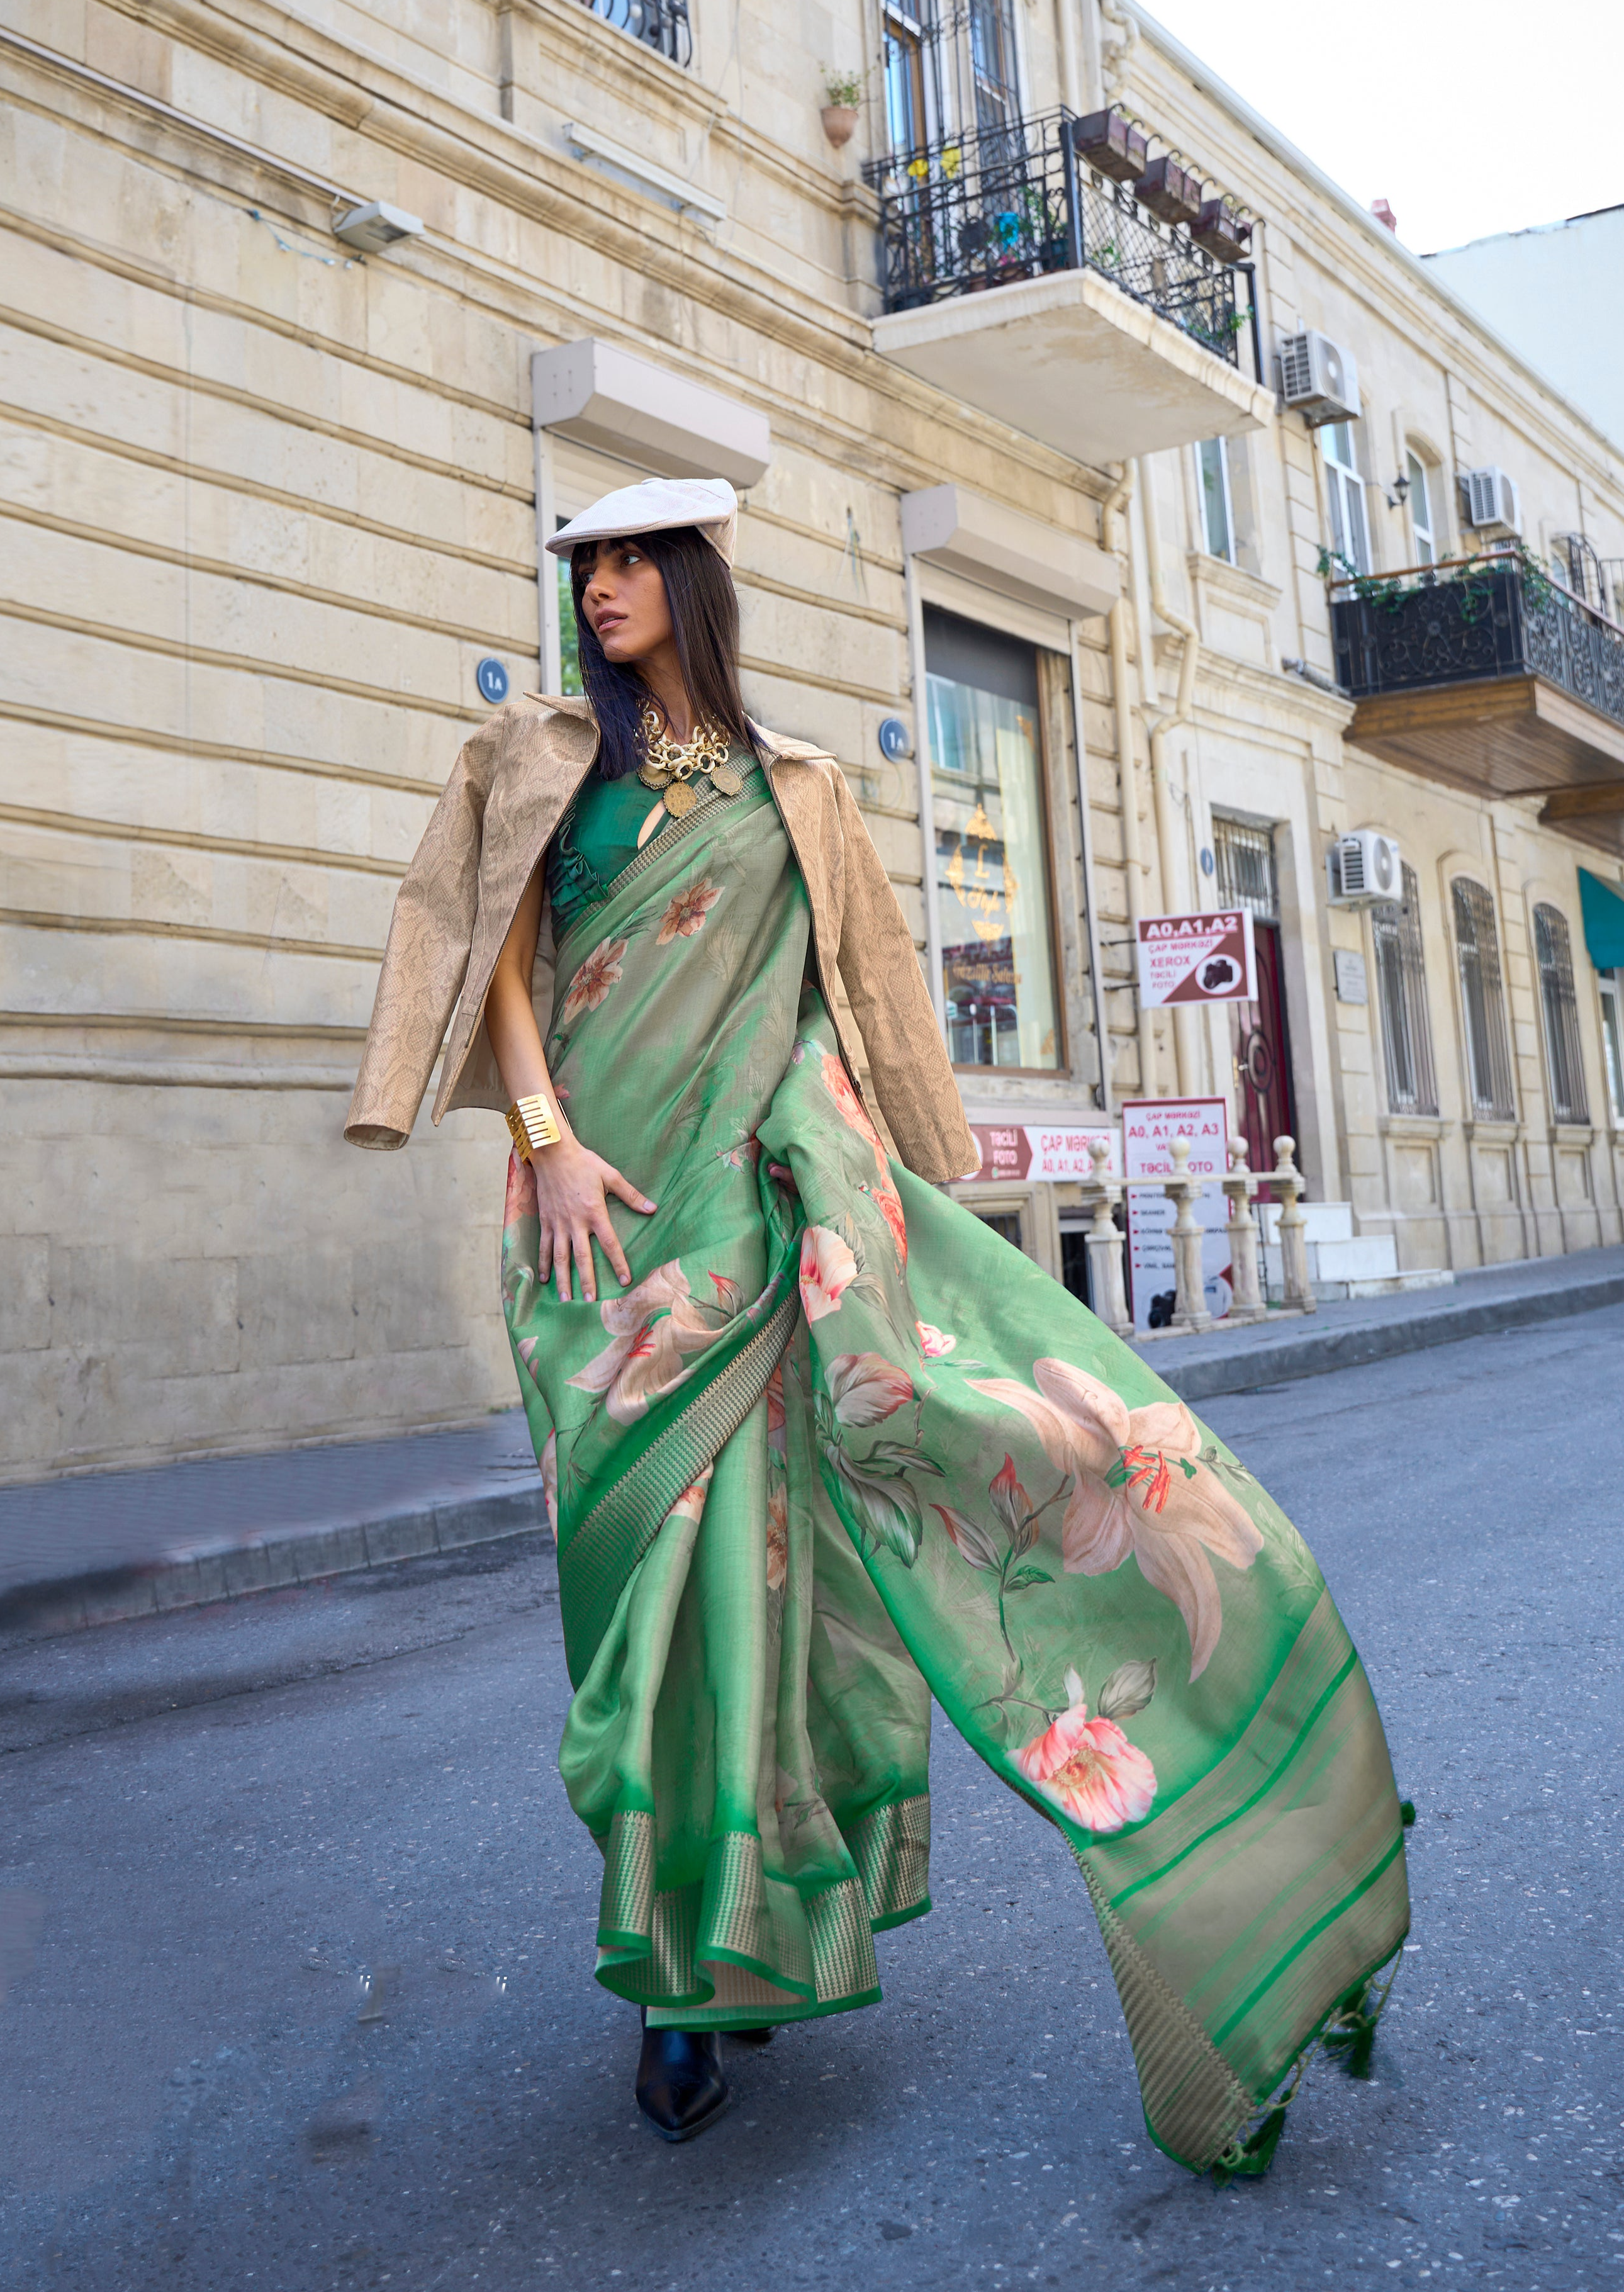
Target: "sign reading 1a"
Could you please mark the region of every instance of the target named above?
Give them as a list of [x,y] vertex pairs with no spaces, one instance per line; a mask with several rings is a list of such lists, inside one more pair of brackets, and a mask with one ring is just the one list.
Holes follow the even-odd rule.
[[1140,917],[1137,927],[1139,997],[1144,1007],[1257,1000],[1254,921],[1249,909],[1228,909],[1186,915]]

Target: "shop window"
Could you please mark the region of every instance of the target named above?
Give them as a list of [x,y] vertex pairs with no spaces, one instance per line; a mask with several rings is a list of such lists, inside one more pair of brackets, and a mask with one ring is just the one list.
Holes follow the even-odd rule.
[[1389,1112],[1435,1116],[1438,1110],[1427,995],[1417,875],[1408,864],[1403,866],[1401,901],[1385,902],[1371,908],[1371,921]]
[[1235,536],[1227,444],[1222,438],[1202,441],[1195,449],[1201,506],[1203,546],[1207,554],[1232,564],[1236,561]]
[[1368,574],[1371,565],[1363,480],[1357,467],[1352,424],[1341,423],[1323,424],[1318,432],[1325,467],[1330,528],[1329,545],[1333,557],[1342,561],[1342,569]]
[[1624,1015],[1620,1013],[1621,991],[1620,973],[1615,970],[1599,974],[1603,1043],[1610,1110],[1615,1126],[1624,1126]]
[[943,944],[944,989],[951,1057],[960,1067],[1054,1072],[1063,1064],[1054,948],[1036,652],[1033,647],[929,607],[924,617],[938,914]]
[[1427,567],[1437,562],[1440,553],[1435,519],[1434,494],[1427,469],[1415,451],[1407,454],[1408,504],[1411,524],[1416,564]]
[[1463,876],[1451,884],[1451,902],[1470,1091],[1475,1112],[1480,1117],[1509,1122],[1515,1116],[1504,993],[1493,903],[1486,887]]
[[1552,1113],[1556,1122],[1584,1125],[1589,1120],[1568,923],[1557,908],[1546,903],[1534,908],[1535,951],[1543,1019]]
[[1021,1216],[1018,1213],[976,1212],[979,1221],[1019,1251],[1024,1249]]

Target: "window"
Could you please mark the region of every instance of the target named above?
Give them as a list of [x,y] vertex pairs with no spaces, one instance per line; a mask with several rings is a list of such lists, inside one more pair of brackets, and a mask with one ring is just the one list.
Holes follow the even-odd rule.
[[1493,905],[1487,889],[1469,878],[1457,877],[1451,886],[1451,903],[1467,1057],[1468,1078],[1474,1110],[1479,1117],[1508,1121],[1515,1118],[1504,997]]
[[1389,1112],[1435,1116],[1438,1110],[1426,990],[1423,948],[1419,908],[1419,883],[1414,869],[1403,866],[1401,901],[1381,903],[1371,909],[1371,919]]
[[1054,966],[1036,658],[1033,648],[935,609],[925,609],[928,722],[933,779],[937,900],[943,941],[944,988],[951,1056],[961,1066],[1057,1071],[1060,1062],[1058,1006]]
[[1218,900],[1223,907],[1248,908],[1259,921],[1274,922],[1279,918],[1279,893],[1273,828],[1214,814],[1213,827]]
[[1356,464],[1352,424],[1342,423],[1322,425],[1318,432],[1326,467],[1331,553],[1362,574],[1371,571],[1371,564],[1363,480]]
[[977,126],[983,131],[1012,126],[1019,116],[1015,30],[1010,0],[969,0],[969,27]]
[[1624,1017],[1620,1013],[1621,987],[1619,971],[1615,970],[1598,975],[1601,1003],[1603,1040],[1608,1095],[1614,1125],[1624,1126]]
[[[559,690],[563,695],[580,695],[583,690],[580,665],[578,631],[574,605],[572,568],[568,557],[551,558],[554,569],[558,603],[560,665]],[[561,516],[555,519],[555,529],[559,529],[571,521]]]
[[1201,442],[1195,448],[1201,499],[1203,545],[1209,555],[1232,564],[1235,562],[1234,531],[1226,441],[1221,438]]
[[1439,553],[1435,530],[1433,501],[1427,467],[1411,450],[1407,456],[1407,472],[1409,482],[1408,505],[1411,521],[1416,563],[1424,566],[1437,563]]
[[1589,1118],[1568,924],[1558,909],[1546,903],[1534,908],[1535,956],[1540,984],[1553,1118],[1557,1123],[1587,1124]]
[[930,141],[932,130],[927,73],[928,25],[908,8],[887,5],[883,20],[883,64],[888,134],[891,152],[900,154],[916,150]]

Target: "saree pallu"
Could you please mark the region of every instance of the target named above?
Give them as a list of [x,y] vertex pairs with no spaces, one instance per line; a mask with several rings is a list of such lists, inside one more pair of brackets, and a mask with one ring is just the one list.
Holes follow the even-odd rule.
[[534,1175],[512,1163],[503,1239],[504,1309],[558,1540],[565,1644],[575,1695],[559,1755],[569,1800],[604,1852],[597,1978],[660,2025],[728,2028],[805,2019],[878,1998],[873,1933],[929,1910],[930,1697],[1003,1781],[1060,1830],[1085,1877],[1122,2000],[1152,2136],[1185,2164],[1242,2169],[1243,2129],[1308,2047],[1398,1950],[1409,1925],[1401,1813],[1381,1726],[1363,1668],[1306,1545],[1244,1466],[1089,1311],[971,1214],[889,1160],[849,1079],[809,963],[808,905],[769,791],[757,773],[736,799],[713,797],[653,837],[560,945],[548,1061],[582,1134],[659,1205],[648,1218],[611,1205],[634,1280],[591,1304],[539,1282]]

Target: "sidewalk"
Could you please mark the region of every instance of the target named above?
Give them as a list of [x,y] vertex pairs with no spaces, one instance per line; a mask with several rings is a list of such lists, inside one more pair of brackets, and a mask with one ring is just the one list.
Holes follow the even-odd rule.
[[[523,1413],[515,1408],[468,1430],[193,1462],[0,1489],[0,1644],[229,1598],[537,1530],[547,1524]],[[1247,1329],[1146,1343],[1144,1358],[1188,1401],[1298,1379],[1522,1325],[1586,1312],[1624,1301],[1624,1247],[1615,1247],[1461,1275],[1452,1287],[1323,1305],[1314,1316],[1274,1318]]]

